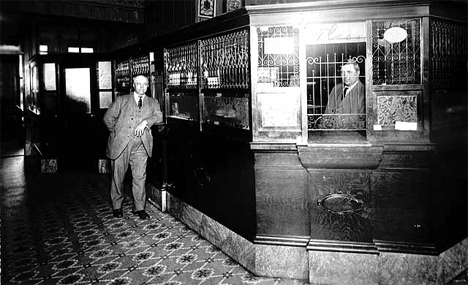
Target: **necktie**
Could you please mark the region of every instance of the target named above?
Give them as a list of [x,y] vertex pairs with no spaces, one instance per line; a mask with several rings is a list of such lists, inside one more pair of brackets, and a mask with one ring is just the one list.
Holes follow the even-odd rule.
[[341,97],[342,101],[346,95],[348,90],[349,90],[349,87],[344,87],[342,95],[342,99]]
[[139,99],[138,104],[138,108],[140,108],[141,110],[142,104],[142,96],[140,96]]

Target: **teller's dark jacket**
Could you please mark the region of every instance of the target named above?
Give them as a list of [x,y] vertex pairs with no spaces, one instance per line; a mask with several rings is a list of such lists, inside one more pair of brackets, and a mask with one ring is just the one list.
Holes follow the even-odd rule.
[[355,87],[349,91],[347,95],[342,99],[344,87],[342,83],[337,84],[332,90],[328,98],[327,108],[326,106],[325,114],[361,114],[365,113],[365,86],[359,81]]
[[162,122],[163,118],[159,103],[157,99],[146,96],[143,102],[143,106],[139,109],[132,93],[132,94],[118,96],[108,109],[104,116],[103,120],[110,132],[107,145],[106,154],[110,159],[114,159],[118,158],[134,135],[135,129],[143,120],[147,120],[148,126],[141,138],[145,149],[149,157],[152,157],[153,142],[153,138],[150,127],[157,123]]

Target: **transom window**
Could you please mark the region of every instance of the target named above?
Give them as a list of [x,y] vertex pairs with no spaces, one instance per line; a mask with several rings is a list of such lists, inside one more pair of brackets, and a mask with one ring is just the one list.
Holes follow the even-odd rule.
[[72,46],[68,47],[68,52],[71,53],[94,53],[94,48],[88,47],[75,47]]
[[43,55],[48,54],[48,45],[39,45],[39,54]]

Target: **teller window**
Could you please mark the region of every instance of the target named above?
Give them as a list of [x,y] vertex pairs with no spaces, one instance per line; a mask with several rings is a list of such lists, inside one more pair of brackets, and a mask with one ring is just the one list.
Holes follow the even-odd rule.
[[366,72],[365,68],[366,64],[366,42],[356,42],[354,43],[337,43],[311,44],[306,46],[307,84],[307,106],[308,128],[309,133],[314,132],[318,132],[323,133],[328,131],[351,132],[359,131],[365,133],[366,123],[366,90],[365,86],[366,80],[365,76]]

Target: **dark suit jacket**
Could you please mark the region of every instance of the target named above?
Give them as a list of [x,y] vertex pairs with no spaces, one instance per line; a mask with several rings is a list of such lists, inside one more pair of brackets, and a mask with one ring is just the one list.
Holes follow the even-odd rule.
[[146,120],[148,124],[148,128],[141,137],[142,141],[147,153],[150,157],[152,156],[153,142],[153,137],[150,129],[149,128],[156,123],[163,122],[162,114],[158,100],[150,97],[145,97],[142,108],[139,109],[132,93],[132,94],[118,96],[114,102],[109,107],[103,118],[105,124],[110,132],[106,151],[106,155],[111,159],[116,159],[123,151],[134,135],[135,129],[143,120]]
[[365,86],[359,80],[357,84],[352,90],[351,89],[343,100],[341,100],[343,93],[343,89],[344,87],[342,83],[337,84],[332,90],[329,95],[326,109],[324,114],[361,114],[365,113]]

